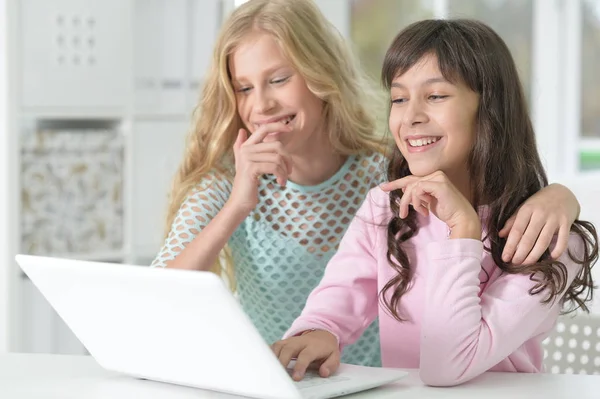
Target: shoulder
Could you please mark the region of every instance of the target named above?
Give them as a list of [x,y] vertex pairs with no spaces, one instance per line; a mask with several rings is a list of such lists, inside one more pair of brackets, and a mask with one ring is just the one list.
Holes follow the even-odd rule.
[[212,191],[230,191],[230,187],[232,186],[233,175],[229,171],[213,169],[200,177],[190,191],[190,195],[196,194],[201,192]]
[[390,198],[388,193],[383,191],[378,185],[370,189],[360,209],[357,214],[364,218],[374,222],[378,225],[382,224],[386,224],[391,220],[392,214],[390,203],[389,204]]
[[356,180],[357,178],[361,185],[365,185],[370,188],[375,186],[380,183],[384,182],[386,179],[387,158],[381,153],[369,151],[365,151],[357,154],[353,155],[353,161],[350,166],[349,171]]
[[182,204],[184,208],[191,205],[199,203],[211,203],[222,206],[224,202],[228,199],[232,188],[232,177],[225,171],[221,171],[214,169],[203,175],[189,185],[186,191],[187,193]]
[[387,159],[382,153],[371,151],[362,151],[355,155],[355,162],[359,167],[370,169],[372,172],[385,170],[386,163]]

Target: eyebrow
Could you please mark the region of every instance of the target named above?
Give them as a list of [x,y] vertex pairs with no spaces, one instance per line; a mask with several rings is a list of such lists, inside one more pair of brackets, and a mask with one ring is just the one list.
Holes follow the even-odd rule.
[[[424,81],[421,85],[424,86],[430,85],[436,83],[450,83],[449,81],[442,77],[437,77],[435,78],[431,78]],[[397,88],[406,89],[406,87],[402,84],[397,82],[393,82],[390,87]]]
[[[287,65],[281,64],[271,67],[266,69],[264,72],[265,75],[269,75],[281,69],[285,69],[287,68],[291,69],[291,67]],[[241,79],[242,80],[247,79],[243,76],[240,76],[236,77],[232,76],[232,82],[235,83],[239,84]]]

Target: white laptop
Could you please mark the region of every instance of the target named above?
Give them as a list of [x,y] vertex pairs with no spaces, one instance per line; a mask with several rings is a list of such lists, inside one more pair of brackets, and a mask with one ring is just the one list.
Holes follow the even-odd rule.
[[302,382],[293,381],[241,308],[238,302],[220,279],[212,273],[154,268],[147,267],[23,255],[17,255],[16,260],[22,269],[99,364],[106,369],[145,379],[177,384],[231,394],[264,399],[326,399],[373,388],[398,380],[408,374],[403,370],[342,365],[336,374],[328,378],[322,378],[315,374],[308,374]]

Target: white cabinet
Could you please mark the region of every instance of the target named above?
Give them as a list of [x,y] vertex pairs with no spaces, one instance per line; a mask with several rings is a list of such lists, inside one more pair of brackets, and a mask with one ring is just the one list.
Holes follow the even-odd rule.
[[134,111],[137,116],[162,115],[178,116],[187,115],[196,101],[202,77],[208,67],[212,52],[212,47],[220,24],[222,4],[220,0],[136,0],[134,18],[135,45],[134,74],[135,96]]
[[173,176],[183,155],[185,144],[184,136],[189,128],[188,120],[138,120],[133,124],[132,133],[133,138],[131,144],[133,148],[145,148],[145,151],[134,151],[131,160],[132,172],[131,203],[136,205],[131,209],[131,223],[132,251],[137,257],[137,262],[143,262],[154,256],[163,243],[167,202]]
[[127,106],[127,95],[129,91],[128,67],[131,47],[131,2],[120,0],[86,1],[81,0],[26,0],[18,2],[19,24],[17,41],[20,52],[21,107],[33,111],[60,111],[64,113],[76,109],[93,115],[101,112],[123,114]]
[[10,103],[0,105],[7,115],[9,134],[4,136],[1,168],[7,167],[0,183],[7,201],[0,203],[7,228],[0,235],[3,240],[0,255],[0,350],[9,349],[27,352],[63,353],[86,353],[84,348],[14,262],[16,252],[111,262],[147,264],[162,245],[167,199],[172,179],[183,153],[185,138],[191,126],[191,113],[212,54],[212,47],[223,16],[221,0],[0,0],[0,21],[11,21],[0,29],[0,38],[8,37],[7,48],[0,46],[0,56],[11,86]]

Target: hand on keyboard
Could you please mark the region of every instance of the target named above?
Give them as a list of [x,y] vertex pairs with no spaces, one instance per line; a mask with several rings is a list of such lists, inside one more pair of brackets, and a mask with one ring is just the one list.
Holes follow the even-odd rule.
[[279,341],[272,345],[273,350],[283,366],[287,368],[292,360],[296,359],[292,375],[293,380],[297,381],[301,381],[310,365],[314,365],[318,367],[318,374],[322,377],[327,377],[334,373],[338,368],[340,363],[340,356],[339,345],[335,336],[327,331],[319,330],[313,330],[298,336],[291,337],[285,340]]
[[[326,384],[338,382],[348,380],[350,377],[337,375],[332,375],[328,377],[321,377],[316,371],[308,370],[301,381],[294,381],[298,389],[304,389]],[[291,377],[293,370],[289,368],[287,370]]]

